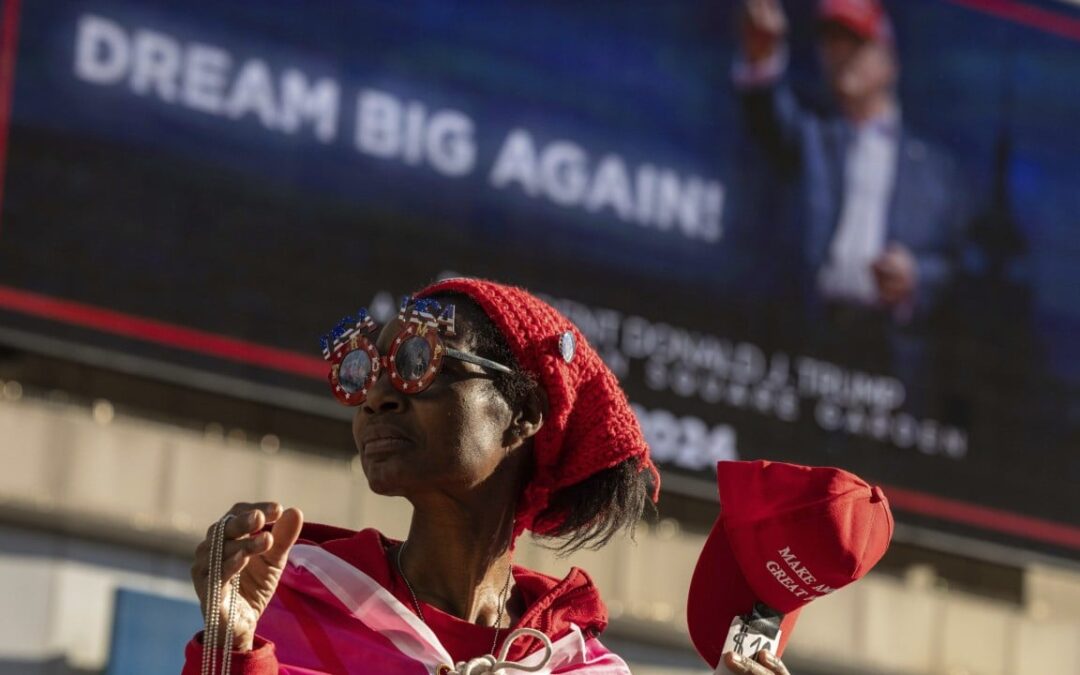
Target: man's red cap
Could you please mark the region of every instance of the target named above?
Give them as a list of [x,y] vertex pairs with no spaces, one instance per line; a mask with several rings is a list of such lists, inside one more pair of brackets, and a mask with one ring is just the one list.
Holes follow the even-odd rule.
[[879,0],[821,0],[819,7],[819,20],[823,23],[835,23],[843,26],[862,38],[867,40],[884,41],[893,41],[892,23]]
[[563,521],[566,514],[545,512],[554,493],[631,458],[638,458],[640,470],[651,473],[654,503],[658,498],[660,478],[637,420],[615,376],[572,322],[547,303],[521,288],[473,278],[453,278],[437,282],[415,293],[417,299],[443,293],[461,293],[474,300],[501,332],[522,369],[532,374],[546,391],[548,407],[543,425],[533,440],[534,472],[521,497],[516,511],[514,538],[526,529],[541,535],[553,532]]
[[790,636],[800,609],[812,600],[860,578],[875,565],[887,550],[893,531],[893,520],[884,492],[850,473],[836,468],[812,467],[760,460],[720,462],[717,468],[721,511],[702,550],[690,586],[687,613],[690,636],[700,655],[715,668],[733,618],[751,613],[756,603],[763,603],[783,614],[778,656]]

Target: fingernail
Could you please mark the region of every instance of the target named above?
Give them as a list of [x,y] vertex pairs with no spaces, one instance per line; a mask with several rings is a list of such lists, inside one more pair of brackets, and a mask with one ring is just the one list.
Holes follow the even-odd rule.
[[770,666],[775,666],[779,664],[779,658],[771,652],[767,651],[763,651],[764,658]]
[[739,653],[733,652],[732,655],[732,659],[733,663],[741,667],[745,667],[746,663],[746,658]]

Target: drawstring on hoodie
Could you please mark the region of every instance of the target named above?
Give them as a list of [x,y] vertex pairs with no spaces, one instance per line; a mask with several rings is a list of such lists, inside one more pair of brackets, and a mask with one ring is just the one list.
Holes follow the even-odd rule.
[[[511,668],[525,672],[536,672],[547,667],[553,655],[553,647],[550,639],[543,632],[530,628],[520,628],[511,632],[504,641],[503,646],[497,659],[491,654],[456,663],[453,670],[447,671],[441,671],[440,675],[497,675],[501,671],[507,668]],[[541,640],[545,653],[544,658],[535,666],[528,666],[518,662],[506,660],[513,641],[522,636],[531,636]]]

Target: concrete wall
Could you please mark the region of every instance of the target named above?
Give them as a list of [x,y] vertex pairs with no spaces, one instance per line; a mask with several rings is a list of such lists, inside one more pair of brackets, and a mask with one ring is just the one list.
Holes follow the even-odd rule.
[[[117,417],[106,402],[87,407],[22,399],[8,387],[0,397],[0,514],[19,528],[0,529],[0,673],[4,663],[52,663],[47,672],[95,672],[107,659],[112,594],[120,584],[178,597],[194,597],[187,585],[186,553],[201,539],[208,524],[236,501],[270,499],[301,506],[310,520],[354,527],[375,526],[394,538],[406,533],[409,511],[405,501],[374,496],[354,463],[292,451],[273,438],[246,440],[218,432],[206,434],[139,419]],[[934,582],[932,570],[914,570],[904,579],[872,574],[861,582],[818,601],[805,610],[789,647],[787,661],[806,672],[977,675],[1013,675],[1051,672],[1080,673],[1080,577],[1072,570],[1033,566],[1026,571],[1026,606],[1020,607],[951,591]],[[636,543],[623,539],[596,553],[582,553],[567,562],[529,543],[520,548],[518,562],[560,575],[572,564],[587,569],[600,586],[611,612],[610,641],[639,647],[641,655],[635,672],[702,672],[686,638],[684,597],[703,537],[682,532],[674,520],[639,529]],[[158,551],[158,555],[140,558],[136,550]],[[35,539],[26,532],[50,532]]]

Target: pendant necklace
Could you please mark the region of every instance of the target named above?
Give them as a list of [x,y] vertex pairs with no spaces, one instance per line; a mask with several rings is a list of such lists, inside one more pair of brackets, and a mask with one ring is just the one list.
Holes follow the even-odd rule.
[[[508,569],[507,576],[502,590],[499,597],[499,610],[495,625],[495,633],[490,653],[494,654],[497,646],[509,590],[512,573],[512,564]],[[398,571],[408,590],[415,610],[421,621],[427,624],[420,604],[413,588],[403,570],[402,557],[408,541],[404,540],[398,550],[396,556],[396,564]]]

